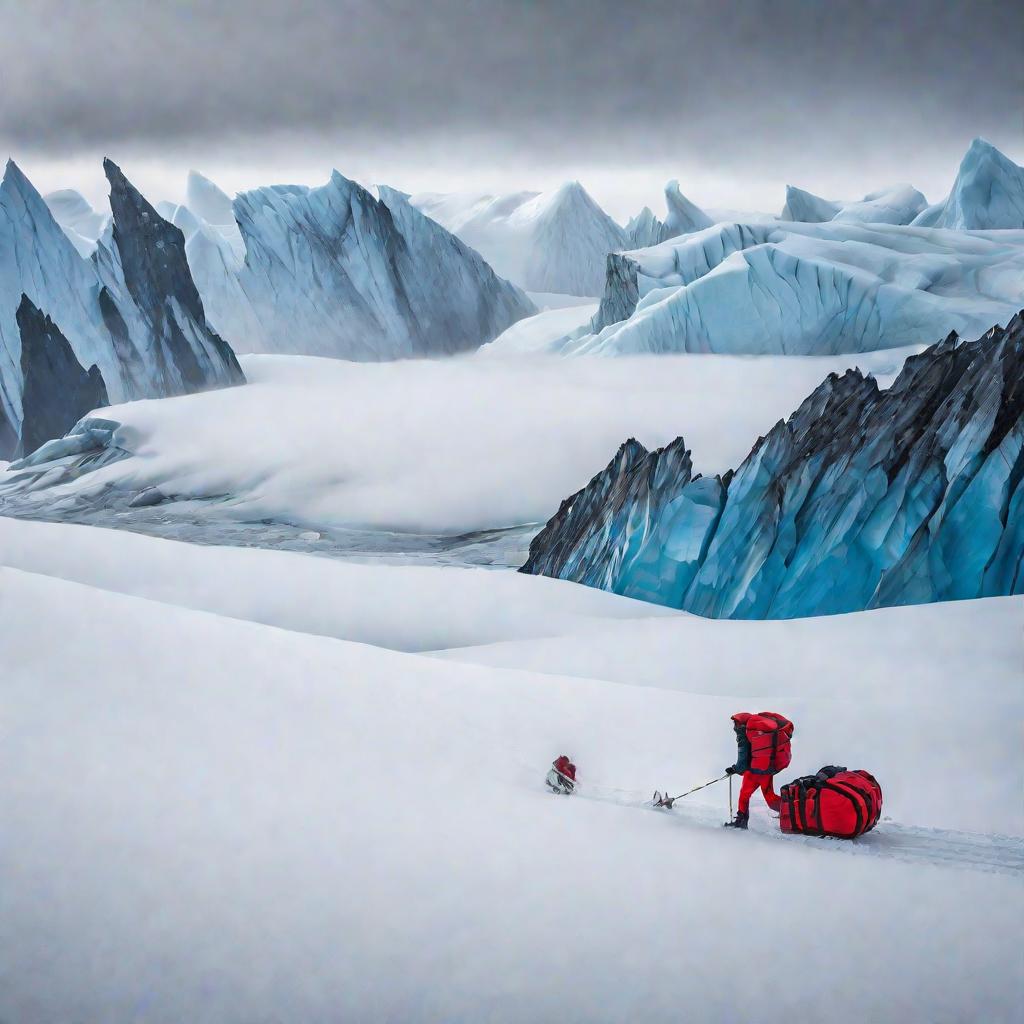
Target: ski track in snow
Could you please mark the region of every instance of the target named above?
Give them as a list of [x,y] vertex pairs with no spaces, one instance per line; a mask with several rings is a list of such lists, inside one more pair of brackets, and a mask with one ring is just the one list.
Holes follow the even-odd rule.
[[[1024,881],[1024,839],[1010,836],[967,832],[902,824],[883,818],[871,832],[852,840],[785,834],[777,826],[777,818],[753,808],[747,837],[802,844],[818,850],[833,850],[847,855],[883,857],[913,863],[922,863],[982,872],[1016,876]],[[654,807],[651,798],[644,798],[637,794],[579,782],[573,795],[582,799],[653,812],[673,818],[680,827],[722,827],[722,813],[708,806],[679,804],[671,809]]]

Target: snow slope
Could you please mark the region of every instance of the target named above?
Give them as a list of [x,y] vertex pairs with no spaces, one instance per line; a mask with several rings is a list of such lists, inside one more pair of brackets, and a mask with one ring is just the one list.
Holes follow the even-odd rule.
[[1024,286],[1024,231],[966,232],[888,225],[833,222],[825,223],[721,223],[703,231],[612,258],[600,310],[591,325],[567,337],[557,348],[566,353],[622,354],[688,352],[747,354],[820,354],[863,352],[938,340],[953,330],[965,337],[976,337],[996,323],[1004,324],[1019,308]]
[[534,580],[515,572],[464,571],[446,567],[362,565],[291,553],[237,548],[207,548],[125,532],[65,524],[22,521],[0,517],[0,564],[108,590],[287,629],[405,651],[423,651],[574,633],[590,621],[676,616],[680,613],[557,580]]
[[[760,707],[783,706],[797,724],[795,762],[784,778],[814,772],[822,765],[857,760],[883,780],[887,812],[898,818],[978,831],[1024,832],[1024,808],[1012,797],[1013,765],[1020,765],[1020,752],[999,722],[1019,718],[1023,700],[1013,690],[1023,651],[1024,597],[1010,597],[772,622],[710,620],[688,615],[656,620],[581,621],[573,634],[502,641],[440,652],[437,657],[476,665],[590,679],[712,697],[733,693]],[[919,772],[906,772],[907,749],[887,731],[906,715],[912,718],[922,761],[942,776],[940,786],[923,786]],[[940,765],[928,756],[927,744],[949,751]],[[841,723],[829,722],[841,706]],[[991,813],[1002,805],[1004,817]]]
[[[573,360],[545,357],[499,359],[481,354],[451,360],[361,364],[293,357],[248,357],[243,360],[250,386],[158,402],[138,402],[103,411],[103,417],[123,425],[107,443],[110,455],[133,454],[52,491],[53,476],[31,482],[37,490],[21,493],[17,471],[0,475],[0,501],[36,504],[39,514],[49,515],[78,501],[101,503],[157,485],[171,499],[205,498],[204,516],[451,533],[546,521],[564,496],[581,486],[627,435],[656,447],[684,432],[706,473],[739,463],[764,427],[788,413],[832,370],[843,371],[852,360],[772,358]],[[857,365],[883,375],[899,369],[904,352],[857,357]],[[160,507],[173,514],[173,502]]]
[[914,225],[963,230],[1024,229],[1024,170],[983,139],[976,137],[963,158],[951,191],[944,201],[922,211],[914,221]]
[[[1019,875],[1020,841],[977,838],[971,850],[991,849],[990,865],[957,855],[971,837],[881,825],[866,841],[847,845],[776,838],[761,807],[746,836],[706,826],[725,814],[725,792],[715,786],[670,815],[585,796],[692,784],[715,775],[735,754],[727,715],[759,700],[745,695],[777,624],[751,624],[727,637],[731,651],[744,642],[749,672],[701,674],[692,692],[442,661],[240,621],[0,567],[0,645],[5,653],[0,783],[5,826],[0,837],[0,1015],[11,1020],[195,1021],[310,1020],[670,1021],[775,1020],[1013,1022],[1023,975],[1015,939],[1024,898]],[[886,813],[905,822],[1021,833],[1014,771],[1020,756],[1006,719],[1019,717],[1017,601],[981,616],[970,603],[927,609],[929,619],[882,611],[872,633],[910,630],[901,664],[877,662],[894,685],[862,677],[838,694],[822,685],[842,619],[805,624],[802,667],[778,679],[772,702],[798,719],[793,772],[818,767],[819,755],[885,771]],[[649,626],[690,630],[671,642],[681,669],[715,663],[725,624],[668,618]],[[566,749],[580,765],[584,796],[567,800],[544,794],[539,781],[551,758]],[[973,643],[984,687],[943,659],[937,636]],[[754,972],[739,965],[755,913],[774,923]],[[618,633],[643,673],[656,671],[636,634]],[[775,985],[766,1004],[764,978],[798,977],[800,986]],[[224,552],[202,548],[211,576],[224,564]],[[596,642],[585,622],[575,652]],[[102,572],[133,574],[125,558]],[[903,676],[919,684],[896,697]]]
[[587,296],[599,295],[604,287],[607,254],[627,247],[627,233],[604,212],[578,182],[568,182],[546,193],[525,192],[502,196],[422,193],[411,196],[411,203],[481,253],[497,272],[528,290]]

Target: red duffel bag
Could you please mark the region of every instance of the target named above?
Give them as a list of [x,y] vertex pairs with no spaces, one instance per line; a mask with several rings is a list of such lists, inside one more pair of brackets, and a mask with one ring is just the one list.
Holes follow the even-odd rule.
[[825,766],[815,775],[796,779],[781,788],[780,828],[785,833],[852,839],[864,834],[878,823],[882,807],[882,791],[874,777],[864,770],[849,771],[845,767]]

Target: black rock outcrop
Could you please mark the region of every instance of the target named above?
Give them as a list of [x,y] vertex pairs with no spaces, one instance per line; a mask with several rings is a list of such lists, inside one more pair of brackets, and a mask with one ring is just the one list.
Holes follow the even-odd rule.
[[91,410],[108,404],[106,388],[98,367],[94,363],[87,371],[82,367],[67,340],[50,318],[39,310],[27,296],[23,295],[16,316],[21,338],[21,367],[24,380],[22,428],[15,455],[19,457],[33,451],[46,441],[63,435],[81,418]]

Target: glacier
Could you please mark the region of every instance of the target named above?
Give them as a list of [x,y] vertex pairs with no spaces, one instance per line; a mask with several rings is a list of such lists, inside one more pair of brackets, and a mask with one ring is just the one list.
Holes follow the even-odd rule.
[[[111,402],[179,394],[242,382],[244,378],[230,347],[210,329],[189,271],[181,232],[163,220],[110,161],[105,161],[112,213],[90,259],[81,256],[40,195],[12,160],[8,162],[0,189],[0,458],[24,449],[21,433],[28,422],[30,444],[38,442],[40,425],[73,422],[82,415],[82,396],[105,394]],[[41,380],[80,382],[79,370],[92,378],[90,384],[59,389],[36,408],[25,408],[25,395],[39,403]],[[67,400],[63,409],[57,407],[59,397]],[[82,207],[70,198],[66,205]]]
[[[830,202],[790,186],[783,221],[758,215],[720,221],[705,229],[608,256],[605,287],[598,312],[589,325],[551,343],[550,352],[611,355],[678,352],[817,355],[867,352],[916,344],[921,337],[942,337],[951,331],[975,337],[994,323],[1005,324],[1019,307],[1024,290],[1024,218],[1014,211],[1024,211],[1024,171],[983,140],[975,140],[966,154],[949,199],[906,222],[925,200],[912,186],[897,186],[872,193],[859,203]],[[631,221],[634,235],[652,237],[658,222],[651,213]]]
[[522,192],[505,195],[420,193],[411,195],[410,203],[480,253],[497,272],[528,291],[591,297],[602,294],[607,254],[629,247],[627,232],[603,211],[577,180],[546,192]]
[[959,230],[1018,230],[1024,228],[1024,167],[1019,166],[982,138],[975,138],[971,144],[961,163],[951,191],[945,200],[922,211],[913,222],[916,226],[938,227]]
[[829,375],[786,421],[780,421],[758,442],[736,471],[709,478],[693,474],[691,455],[682,437],[653,453],[631,438],[606,468],[564,503],[533,542],[523,572],[569,580],[710,617],[743,619],[790,618],[944,600],[1024,593],[1024,314],[1021,310],[1004,329],[996,326],[975,342],[961,342],[955,334],[910,358],[890,388],[880,391],[874,378],[855,370]]
[[1024,231],[964,232],[890,225],[834,222],[725,223],[648,248],[609,255],[605,288],[599,309],[591,324],[553,343],[552,350],[570,354],[626,354],[683,352],[815,355],[866,352],[915,344],[923,337],[941,337],[953,329],[962,335],[977,335],[994,323],[1005,323],[1019,307],[1024,288]]

